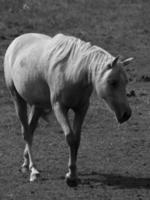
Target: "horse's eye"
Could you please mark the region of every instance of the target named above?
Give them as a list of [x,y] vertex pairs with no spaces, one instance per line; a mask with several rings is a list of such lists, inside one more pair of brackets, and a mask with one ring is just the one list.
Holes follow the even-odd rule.
[[110,85],[113,87],[117,87],[118,85],[118,81],[114,80],[112,81],[111,81]]

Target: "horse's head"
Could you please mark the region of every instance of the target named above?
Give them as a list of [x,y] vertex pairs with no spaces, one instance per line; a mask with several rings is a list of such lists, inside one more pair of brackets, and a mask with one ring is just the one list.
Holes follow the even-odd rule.
[[99,78],[98,79],[98,88],[96,88],[100,91],[97,91],[100,95],[106,102],[111,109],[111,110],[115,112],[116,117],[119,123],[122,123],[126,121],[130,118],[131,114],[131,109],[128,102],[126,94],[126,88],[128,81],[125,71],[123,70],[123,66],[127,65],[131,62],[133,58],[129,58],[123,61],[119,61],[119,57],[117,57],[103,69],[101,74]]

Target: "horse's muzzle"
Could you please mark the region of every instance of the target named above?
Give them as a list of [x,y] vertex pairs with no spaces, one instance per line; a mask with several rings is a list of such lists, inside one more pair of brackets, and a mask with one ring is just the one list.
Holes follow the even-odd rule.
[[121,117],[122,118],[118,118],[118,121],[120,124],[126,121],[130,118],[132,113],[131,108],[128,108],[127,111],[125,111]]

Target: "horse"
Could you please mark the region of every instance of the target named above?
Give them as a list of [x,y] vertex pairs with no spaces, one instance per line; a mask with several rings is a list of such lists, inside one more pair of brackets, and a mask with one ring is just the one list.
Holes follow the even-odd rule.
[[[102,48],[72,36],[68,36],[60,33],[52,37],[43,34],[33,33],[27,33],[15,38],[9,46],[4,57],[4,74],[6,85],[10,92],[15,107],[16,113],[21,125],[21,130],[25,143],[25,147],[23,155],[24,161],[22,167],[21,165],[22,172],[30,171],[30,182],[38,180],[39,172],[33,160],[32,150],[33,134],[37,126],[38,121],[40,117],[44,118],[53,111],[64,133],[69,149],[68,173],[66,175],[66,181],[68,185],[73,186],[78,184],[78,178],[76,162],[78,149],[79,147],[82,124],[89,106],[89,102],[92,92],[95,90],[98,96],[106,102],[115,115],[119,123],[123,123],[129,119],[131,115],[131,109],[126,94],[126,88],[128,81],[127,76],[123,68],[125,66],[132,62],[133,58],[132,57],[122,60],[121,60],[119,56],[115,57]],[[71,109],[74,113],[73,126],[71,126],[68,116],[68,111]]]

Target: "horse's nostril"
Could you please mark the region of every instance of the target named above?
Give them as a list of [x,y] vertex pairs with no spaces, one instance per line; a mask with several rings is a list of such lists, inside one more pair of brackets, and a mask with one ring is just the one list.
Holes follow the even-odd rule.
[[118,122],[121,123],[122,123],[126,121],[131,117],[132,111],[129,106],[124,113],[123,112],[121,116],[120,114],[120,118],[118,115]]
[[126,111],[123,115],[122,119],[125,120],[127,118],[128,114]]
[[125,112],[123,115],[122,119],[123,121],[127,121],[130,117],[131,115],[131,111],[129,112]]

